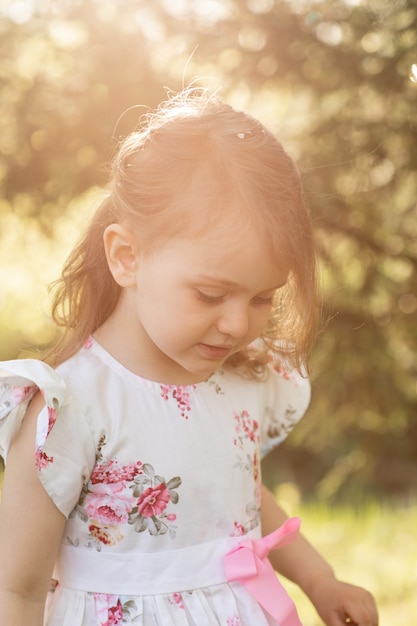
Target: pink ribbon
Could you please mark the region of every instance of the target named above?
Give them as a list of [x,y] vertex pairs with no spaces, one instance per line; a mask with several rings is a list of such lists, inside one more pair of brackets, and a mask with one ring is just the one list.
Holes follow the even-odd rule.
[[270,551],[284,546],[294,541],[298,535],[301,520],[296,517],[288,519],[283,525],[270,534],[260,539],[255,540],[247,539],[225,555],[224,564],[226,575],[229,582],[240,581],[249,592],[270,615],[278,622],[279,626],[302,626],[294,604],[279,581],[268,557]]

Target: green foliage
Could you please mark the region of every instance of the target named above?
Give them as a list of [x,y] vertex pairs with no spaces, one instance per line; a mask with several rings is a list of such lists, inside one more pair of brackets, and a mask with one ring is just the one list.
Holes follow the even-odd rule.
[[[360,485],[373,493],[402,497],[416,489],[417,442],[415,417],[417,413],[417,209],[415,200],[417,188],[417,148],[416,133],[417,69],[414,55],[417,38],[417,10],[411,2],[380,2],[355,3],[334,2],[262,3],[266,11],[257,10],[257,3],[239,3],[239,21],[224,22],[217,38],[207,39],[205,55],[221,54],[220,47],[239,52],[241,61],[227,73],[233,82],[234,75],[275,103],[278,116],[282,99],[286,102],[287,119],[277,125],[296,152],[304,173],[307,199],[313,215],[322,268],[323,309],[329,320],[313,355],[314,398],[310,415],[285,445],[286,462],[280,469],[302,480],[306,495],[353,500]],[[282,463],[282,448],[264,466],[272,482],[278,465]]]
[[[303,520],[302,526],[303,532],[333,566],[338,578],[364,587],[372,592],[375,597],[379,612],[381,626],[388,626],[392,624],[411,624],[417,613],[417,603],[414,591],[417,583],[416,563],[417,551],[414,539],[417,516],[417,506],[405,508],[392,508],[387,506],[368,503],[357,509],[340,507],[332,508],[314,503],[295,511]],[[297,587],[283,578],[282,582],[295,602],[302,622],[311,626],[322,626],[322,622],[309,601]]]
[[84,213],[92,198],[81,195],[105,180],[106,165],[119,137],[133,129],[146,108],[131,108],[138,104],[153,106],[164,97],[164,84],[175,90],[196,75],[211,77],[199,82],[219,86],[231,102],[260,116],[293,152],[303,169],[307,200],[312,210],[321,262],[324,312],[328,321],[313,354],[314,395],[309,415],[281,449],[264,462],[268,482],[295,477],[303,485],[305,496],[355,500],[358,491],[404,498],[417,487],[417,321],[417,212],[416,69],[417,10],[412,0],[314,1],[234,0],[203,3],[132,0],[85,2],[61,0],[52,4],[38,0],[23,11],[23,3],[4,2],[0,14],[0,76],[2,95],[0,106],[0,234],[1,240],[0,357],[16,357],[24,343],[44,343],[51,335],[43,314],[44,307],[34,286],[51,280],[85,220]]

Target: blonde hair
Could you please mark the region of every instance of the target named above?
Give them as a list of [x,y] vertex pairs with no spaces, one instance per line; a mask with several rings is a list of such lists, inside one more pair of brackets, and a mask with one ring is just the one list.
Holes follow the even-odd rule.
[[116,222],[134,226],[144,247],[150,251],[170,237],[201,231],[213,220],[228,213],[252,226],[276,255],[277,261],[290,269],[288,284],[277,292],[271,317],[258,347],[251,346],[229,358],[228,364],[246,375],[257,376],[264,373],[269,351],[283,355],[297,367],[305,364],[306,356],[316,332],[316,262],[310,218],[304,200],[299,172],[293,160],[278,141],[261,123],[245,113],[236,110],[214,94],[200,89],[189,89],[171,97],[155,111],[145,115],[138,130],[130,134],[120,145],[112,164],[108,195],[96,213],[86,233],[65,264],[61,278],[57,282],[52,312],[54,321],[64,328],[64,334],[46,358],[54,366],[73,355],[114,310],[120,294],[120,288],[112,278],[104,253],[103,232],[108,225]]

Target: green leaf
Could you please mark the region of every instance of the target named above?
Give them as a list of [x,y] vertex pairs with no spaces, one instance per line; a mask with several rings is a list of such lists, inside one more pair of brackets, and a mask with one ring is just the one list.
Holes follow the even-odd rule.
[[170,490],[170,497],[173,504],[177,504],[179,500],[179,496],[177,492],[172,490]]
[[167,482],[166,485],[168,489],[178,488],[181,484],[182,483],[182,479],[179,477],[174,477]]

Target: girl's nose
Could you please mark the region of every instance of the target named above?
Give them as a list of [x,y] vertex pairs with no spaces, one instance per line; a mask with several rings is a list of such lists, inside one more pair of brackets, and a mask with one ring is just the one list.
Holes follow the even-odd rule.
[[216,325],[219,332],[225,335],[228,335],[237,339],[244,337],[247,333],[249,328],[249,322],[248,311],[246,307],[231,307],[228,310],[224,310],[218,320]]

